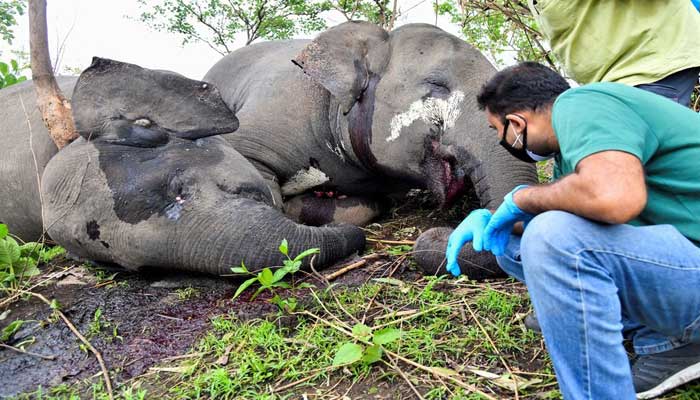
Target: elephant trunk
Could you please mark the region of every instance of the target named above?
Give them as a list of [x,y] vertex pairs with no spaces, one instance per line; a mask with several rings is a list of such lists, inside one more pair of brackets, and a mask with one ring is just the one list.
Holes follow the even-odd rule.
[[[291,258],[310,248],[319,248],[320,252],[314,260],[314,267],[322,267],[363,249],[365,245],[365,236],[359,228],[349,225],[340,225],[321,227],[315,227],[299,224],[289,219],[276,209],[265,204],[248,199],[242,198],[226,202],[225,209],[236,211],[223,214],[216,212],[193,215],[191,220],[197,222],[185,225],[188,231],[203,232],[199,237],[187,234],[187,231],[174,232],[168,241],[175,244],[169,254],[168,266],[214,274],[230,274],[230,268],[244,263],[249,269],[253,270],[265,267],[280,266],[286,257],[279,251],[279,246],[283,239],[288,240],[288,253]],[[308,267],[312,257],[307,257],[302,264]]]
[[474,186],[481,208],[495,209],[502,203],[503,197],[515,187],[522,184],[537,184],[537,174],[534,165],[517,160],[498,144],[491,146],[484,146],[482,154],[472,154],[466,173]]

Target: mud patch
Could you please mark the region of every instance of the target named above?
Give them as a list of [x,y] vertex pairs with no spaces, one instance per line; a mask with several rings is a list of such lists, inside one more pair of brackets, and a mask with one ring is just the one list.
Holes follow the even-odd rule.
[[[85,273],[84,267],[76,267],[56,281],[35,291],[59,302],[64,313],[102,354],[115,382],[123,381],[146,372],[149,367],[167,357],[183,354],[208,327],[210,317],[229,311],[235,283],[222,279],[179,275],[168,279],[171,285],[160,284],[162,276],[121,272],[112,279],[100,282],[90,273]],[[54,357],[53,361],[0,348],[0,398],[35,390],[38,386],[47,387],[90,377],[99,372],[99,366],[94,356],[80,349],[80,343],[63,322],[51,317],[52,311],[43,303],[35,299],[12,303],[9,307],[10,313],[2,325],[18,319],[26,321],[8,344],[16,345],[29,341],[25,349],[31,352]],[[96,312],[99,308],[101,316],[96,320]],[[187,299],[184,294],[191,293]]]

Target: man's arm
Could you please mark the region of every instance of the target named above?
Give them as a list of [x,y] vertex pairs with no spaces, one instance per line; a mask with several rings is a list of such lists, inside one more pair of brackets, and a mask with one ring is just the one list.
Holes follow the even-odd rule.
[[577,164],[575,172],[551,184],[530,187],[517,191],[512,199],[521,210],[534,214],[550,210],[562,210],[596,221],[616,224],[625,223],[639,215],[646,205],[647,195],[643,168],[639,159],[634,155],[620,151],[603,151],[584,158]]

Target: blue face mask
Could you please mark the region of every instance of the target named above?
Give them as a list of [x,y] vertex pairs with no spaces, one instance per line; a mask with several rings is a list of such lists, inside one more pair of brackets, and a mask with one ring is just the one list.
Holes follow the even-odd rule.
[[526,149],[526,152],[528,156],[536,162],[549,160],[555,156],[555,153],[551,153],[547,155],[542,156],[532,152],[531,151]]

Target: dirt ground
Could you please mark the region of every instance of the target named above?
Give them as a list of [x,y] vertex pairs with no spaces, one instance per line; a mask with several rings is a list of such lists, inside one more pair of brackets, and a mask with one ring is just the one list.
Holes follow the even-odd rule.
[[[143,374],[153,365],[185,353],[209,327],[210,317],[233,311],[243,320],[264,316],[277,310],[264,293],[251,302],[248,293],[232,301],[238,282],[232,279],[174,273],[164,275],[162,271],[129,272],[117,269],[107,270],[96,269],[66,260],[61,260],[50,267],[45,267],[40,281],[49,278],[47,283],[32,290],[58,302],[61,310],[101,353],[110,371],[116,372],[115,381],[119,383]],[[16,319],[26,321],[8,344],[15,346],[29,340],[33,343],[26,348],[34,354],[21,353],[7,348],[0,349],[0,398],[63,384],[68,384],[95,376],[100,370],[98,362],[60,319],[53,317],[51,308],[36,298],[28,298],[0,308],[0,313],[9,310],[1,327]],[[434,226],[453,226],[460,218],[459,208],[449,213],[431,210],[424,193],[416,191],[403,206],[394,209],[383,219],[367,227],[368,236],[382,239],[404,241],[415,240],[422,231]],[[421,275],[410,270],[386,271],[381,269],[382,259],[376,259],[364,267],[345,274],[336,280],[335,284],[355,286],[393,271],[403,279],[417,279]],[[323,270],[327,274],[358,260],[359,256],[338,263]],[[388,247],[381,243],[369,241],[368,252]]]

